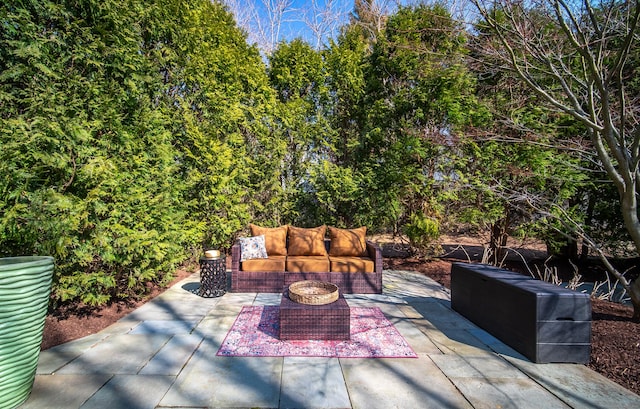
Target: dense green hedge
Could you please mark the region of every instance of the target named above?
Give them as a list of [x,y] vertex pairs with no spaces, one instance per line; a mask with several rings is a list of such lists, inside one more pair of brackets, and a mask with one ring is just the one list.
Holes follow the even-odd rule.
[[277,152],[264,128],[273,97],[258,50],[249,47],[227,11],[207,0],[196,1],[97,0],[93,1],[11,1],[1,6],[0,89],[1,124],[0,193],[0,253],[4,256],[23,254],[51,254],[57,262],[54,290],[55,301],[80,300],[91,305],[144,292],[146,282],[166,280],[178,264],[205,246],[223,246],[251,217],[252,192],[272,190],[273,171],[268,161],[255,166],[264,148]]
[[[552,146],[559,129],[570,137],[581,131],[528,95],[520,94],[517,108],[508,104],[515,88],[497,89],[469,57],[468,32],[440,6],[402,8],[388,19],[386,30],[373,34],[352,21],[325,50],[315,50],[302,40],[281,43],[266,59],[251,45],[223,5],[207,0],[8,0],[0,8],[0,256],[31,254],[53,255],[57,262],[53,295],[54,303],[77,301],[95,305],[144,293],[147,282],[165,282],[178,265],[209,247],[227,248],[250,221],[267,225],[290,223],[302,226],[330,224],[346,227],[365,225],[373,232],[406,232],[416,246],[426,248],[449,223],[462,220],[479,229],[502,228],[510,234],[518,229],[547,234],[541,222],[511,203],[505,186],[539,197],[548,197],[573,211],[584,179],[579,161]],[[512,134],[491,112],[508,112],[521,128],[535,129],[544,139],[535,147],[484,140],[477,135]]]

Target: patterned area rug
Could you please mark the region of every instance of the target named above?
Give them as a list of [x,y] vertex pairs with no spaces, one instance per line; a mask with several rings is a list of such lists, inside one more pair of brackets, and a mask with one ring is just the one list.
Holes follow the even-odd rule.
[[279,329],[279,306],[256,307],[250,306],[244,306],[217,353],[218,356],[234,356],[257,357],[292,356],[354,358],[417,358],[416,354],[393,325],[383,314],[379,308],[372,308],[354,307],[350,309],[351,331],[349,341],[317,340],[293,341],[282,341],[278,339]]

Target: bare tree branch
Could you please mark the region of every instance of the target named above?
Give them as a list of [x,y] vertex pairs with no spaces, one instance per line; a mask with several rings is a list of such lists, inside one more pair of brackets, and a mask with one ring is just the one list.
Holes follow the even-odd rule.
[[340,26],[345,20],[348,13],[344,7],[344,4],[338,0],[327,0],[322,3],[318,0],[311,0],[311,6],[303,11],[303,21],[309,28],[313,34],[316,49],[320,49],[327,37],[333,37],[338,31]]
[[[640,104],[628,104],[624,72],[629,70],[629,56],[631,52],[638,53],[640,10],[640,0],[608,0],[592,5],[591,0],[535,0],[524,2],[513,0],[496,0],[490,3],[492,8],[488,8],[483,0],[472,0],[482,16],[482,23],[488,26],[498,42],[499,47],[489,41],[480,50],[490,58],[502,61],[532,90],[558,111],[567,113],[587,127],[589,137],[602,165],[617,188],[620,196],[620,210],[627,229],[640,255],[640,226],[638,202],[640,151]],[[640,280],[636,280],[636,293],[630,292],[635,311],[634,316],[640,320]],[[537,21],[545,28],[539,29]]]
[[234,15],[239,26],[247,32],[250,43],[256,43],[261,50],[268,56],[276,47],[281,38],[281,31],[283,24],[287,22],[286,16],[294,12],[293,6],[293,0],[256,0],[252,1],[242,0],[223,0]]

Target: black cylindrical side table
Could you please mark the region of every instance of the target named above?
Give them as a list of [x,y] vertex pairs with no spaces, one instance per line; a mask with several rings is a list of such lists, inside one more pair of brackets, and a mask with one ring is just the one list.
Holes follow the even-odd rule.
[[215,258],[213,259],[212,258],[200,258],[200,284],[199,295],[203,297],[218,297],[224,295],[226,292],[227,277],[226,276],[226,257]]

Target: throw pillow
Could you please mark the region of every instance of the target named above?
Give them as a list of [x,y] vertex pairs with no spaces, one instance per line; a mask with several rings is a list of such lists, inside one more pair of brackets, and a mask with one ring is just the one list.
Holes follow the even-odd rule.
[[286,241],[288,229],[287,225],[274,228],[263,227],[252,224],[250,224],[250,228],[252,236],[264,235],[266,248],[268,255],[287,255]]
[[288,255],[293,256],[326,256],[327,254],[324,243],[324,239],[326,231],[326,227],[325,225],[314,228],[301,228],[289,226],[288,233],[289,240]]
[[267,252],[265,244],[265,236],[260,234],[259,236],[244,238],[240,238],[239,241],[241,253],[241,262],[252,259],[264,259],[268,258]]
[[330,256],[340,256],[361,257],[367,255],[366,243],[365,239],[366,233],[366,227],[362,227],[355,229],[341,229],[329,226],[329,234],[331,241],[329,253]]

